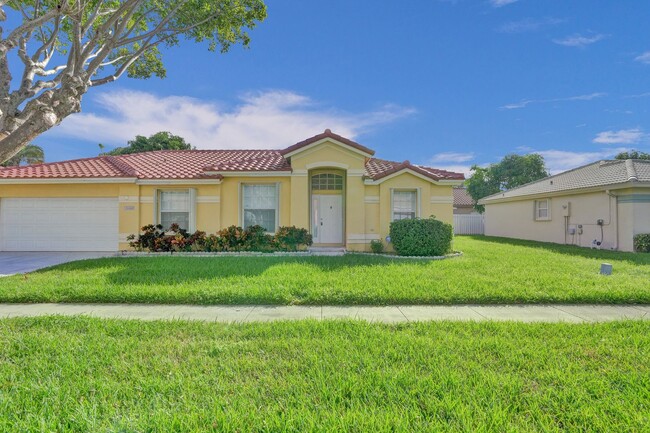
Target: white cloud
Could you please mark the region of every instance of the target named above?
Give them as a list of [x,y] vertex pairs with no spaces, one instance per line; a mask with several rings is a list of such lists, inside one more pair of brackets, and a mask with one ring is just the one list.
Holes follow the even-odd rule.
[[638,143],[644,136],[643,131],[639,128],[632,129],[626,129],[615,131],[611,130],[598,133],[596,137],[593,140],[594,143],[607,144],[631,144]]
[[601,151],[593,152],[576,152],[550,149],[536,152],[543,156],[547,167],[552,175],[600,160],[613,158],[616,154],[625,149],[605,149]]
[[628,95],[627,95],[622,98],[641,98],[650,97],[650,92],[644,92],[644,93]]
[[282,148],[329,128],[342,135],[351,138],[381,125],[389,123],[413,114],[415,109],[387,104],[375,110],[359,113],[348,113],[319,105],[308,97],[289,91],[276,90],[248,94],[242,97],[239,103],[232,107],[183,96],[161,96],[139,91],[122,91],[99,93],[94,100],[101,108],[98,112],[75,114],[66,119],[59,127],[52,130],[53,134],[113,145],[123,145],[137,135],[148,135],[161,131],[169,131],[184,138],[199,149],[220,148]]
[[545,27],[560,24],[565,20],[552,17],[547,17],[540,19],[526,18],[522,20],[507,22],[496,30],[503,33],[520,33],[537,31]]
[[439,153],[435,155],[431,158],[431,163],[444,162],[449,162],[460,163],[464,162],[471,161],[475,156],[473,152],[464,153],[456,152],[442,152],[444,153]]
[[585,36],[578,34],[574,34],[576,35],[569,36],[562,39],[553,39],[554,43],[565,46],[583,48],[594,43],[604,39],[607,35],[602,34],[598,34],[590,36]]
[[519,0],[490,0],[490,4],[494,7],[502,7],[516,2]]
[[650,51],[647,51],[643,53],[635,58],[636,61],[646,64],[650,64]]
[[499,108],[505,110],[519,109],[524,108],[531,104],[551,103],[556,102],[579,101],[587,101],[603,97],[608,94],[601,92],[596,92],[594,93],[562,98],[544,99],[532,100],[523,100],[519,102],[515,103],[508,104]]

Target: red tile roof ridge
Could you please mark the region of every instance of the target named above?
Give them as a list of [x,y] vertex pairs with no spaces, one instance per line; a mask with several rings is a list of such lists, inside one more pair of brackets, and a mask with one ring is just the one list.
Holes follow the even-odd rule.
[[140,152],[131,153],[119,155],[118,157],[124,157],[147,154],[160,153],[184,153],[215,152],[274,152],[278,153],[282,151],[278,149],[158,149],[160,150],[155,150]]
[[324,132],[303,140],[280,151],[282,155],[289,153],[319,141],[325,138],[331,138],[370,155],[374,155],[375,151],[356,142],[332,132],[330,129],[326,129]]
[[125,161],[121,159],[116,156],[110,155],[105,155],[106,160],[119,171],[123,172],[125,174],[130,177],[139,177],[139,172]]

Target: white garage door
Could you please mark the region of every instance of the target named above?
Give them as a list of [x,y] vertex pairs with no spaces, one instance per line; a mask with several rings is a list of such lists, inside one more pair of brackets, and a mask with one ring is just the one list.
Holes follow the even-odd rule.
[[118,247],[118,198],[2,198],[0,202],[0,250],[5,251],[116,251]]

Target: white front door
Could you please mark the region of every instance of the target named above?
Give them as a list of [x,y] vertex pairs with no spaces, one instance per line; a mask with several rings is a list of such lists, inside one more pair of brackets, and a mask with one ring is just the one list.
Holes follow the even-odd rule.
[[336,195],[312,195],[312,216],[313,238],[314,243],[319,244],[343,244],[343,195]]

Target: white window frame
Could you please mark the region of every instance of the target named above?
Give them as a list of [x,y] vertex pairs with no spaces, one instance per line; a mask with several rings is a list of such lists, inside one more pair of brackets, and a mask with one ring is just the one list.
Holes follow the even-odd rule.
[[416,196],[415,211],[415,218],[419,218],[421,214],[421,193],[420,188],[391,188],[390,193],[390,222],[395,221],[394,216],[394,192],[415,192]]
[[[187,192],[188,194],[189,207],[188,214],[188,233],[194,233],[196,230],[196,190],[192,188],[177,189],[156,189],[154,196],[154,218],[155,224],[161,224],[162,219],[161,198],[162,193],[169,192]],[[163,227],[164,231],[169,227]]]
[[[534,221],[551,221],[551,199],[541,199],[539,200],[534,200]],[[544,217],[540,216],[540,210],[544,210],[542,209],[546,209],[546,216]],[[546,204],[546,208],[542,208],[539,206],[542,202]]]
[[274,186],[276,190],[275,205],[275,226],[273,231],[267,233],[271,234],[275,234],[280,225],[280,183],[277,182],[273,183],[255,183],[246,182],[240,183],[239,190],[239,226],[243,228],[245,223],[244,194],[244,190],[245,186]]

